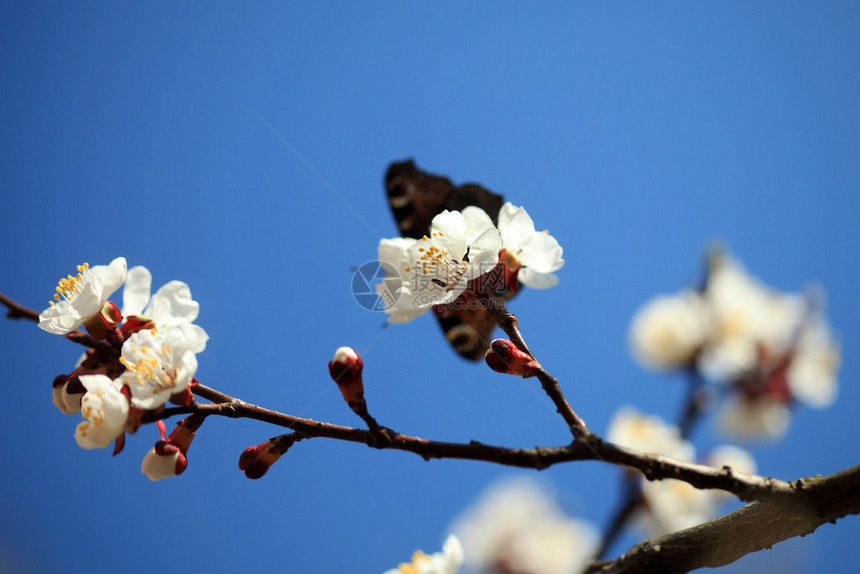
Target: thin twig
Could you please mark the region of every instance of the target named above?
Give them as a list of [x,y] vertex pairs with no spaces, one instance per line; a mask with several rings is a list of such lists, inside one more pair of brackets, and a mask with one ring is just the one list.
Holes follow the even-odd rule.
[[[536,375],[540,382],[545,392],[555,405],[558,413],[563,417],[574,437],[587,442],[591,434],[585,422],[574,410],[564,395],[557,380],[541,367],[536,371]],[[518,318],[506,309],[505,300],[500,297],[494,297],[493,302],[490,306],[500,327],[517,348],[526,353],[533,358],[536,358],[527,345],[519,329]]]
[[10,298],[1,292],[0,293],[0,302],[7,307],[6,317],[12,319],[27,319],[39,323],[39,313],[36,311],[20,304]]
[[372,445],[378,448],[401,450],[414,453],[428,460],[434,458],[446,458],[476,460],[517,467],[543,469],[558,463],[572,461],[599,460],[639,470],[650,480],[669,478],[685,481],[698,488],[727,490],[743,500],[764,500],[794,492],[790,483],[780,480],[745,474],[703,465],[683,462],[662,456],[643,453],[609,443],[591,432],[586,441],[577,441],[561,447],[510,448],[485,444],[477,441],[458,443],[435,441],[406,435],[390,430],[390,444],[373,444],[374,436],[371,431],[337,425],[289,415],[247,403],[201,384],[192,387],[192,393],[216,403],[195,406],[191,411],[211,415],[253,419],[301,432],[306,437],[322,437]]

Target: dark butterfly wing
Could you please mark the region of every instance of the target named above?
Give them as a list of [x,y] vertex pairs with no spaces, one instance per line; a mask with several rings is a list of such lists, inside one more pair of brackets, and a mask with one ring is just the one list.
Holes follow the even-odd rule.
[[493,316],[485,309],[473,309],[449,306],[440,306],[433,309],[439,323],[447,339],[456,352],[466,359],[475,361],[483,359],[489,347],[493,332],[497,324]]
[[[427,173],[417,168],[412,160],[390,164],[386,175],[385,184],[392,212],[402,236],[419,239],[428,233],[433,217],[444,210],[461,210],[470,205],[474,205],[484,210],[496,224],[503,197],[473,183],[456,186],[446,177]],[[463,357],[470,360],[481,360],[488,349],[496,321],[481,299],[466,292],[450,305],[434,307],[434,312],[447,338],[456,351]],[[502,295],[507,299],[514,296],[518,285],[514,285]]]
[[392,164],[387,171],[385,183],[391,209],[402,236],[419,239],[429,232],[433,217],[444,210],[459,211],[470,205],[474,205],[484,210],[497,224],[497,217],[503,203],[503,197],[488,190],[480,185],[471,183],[456,187],[448,178],[424,172],[416,167],[412,159]]

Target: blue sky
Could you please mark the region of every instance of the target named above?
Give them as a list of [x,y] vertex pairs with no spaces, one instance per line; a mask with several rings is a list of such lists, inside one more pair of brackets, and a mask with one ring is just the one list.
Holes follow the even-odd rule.
[[[525,292],[512,303],[529,344],[591,426],[600,432],[623,403],[672,419],[683,393],[682,380],[643,372],[628,355],[625,335],[632,312],[648,297],[694,283],[706,244],[721,239],[766,283],[793,292],[820,283],[828,293],[828,315],[843,344],[840,399],[828,410],[798,409],[785,442],[752,446],[762,473],[786,479],[838,470],[858,463],[857,431],[860,257],[857,232],[860,130],[858,7],[853,3],[546,3],[322,3],[51,5],[33,2],[0,6],[0,139],[4,261],[0,290],[35,309],[44,307],[58,278],[80,262],[105,263],[120,255],[153,271],[155,287],[175,278],[190,284],[211,340],[200,358],[199,380],[253,403],[338,424],[359,425],[328,378],[326,363],[339,345],[350,345],[364,353],[366,393],[371,411],[383,425],[422,437],[521,446],[565,444],[568,432],[535,385],[455,358],[430,317],[382,330],[383,317],[360,308],[350,294],[351,268],[374,259],[379,238],[396,235],[381,182],[388,163],[406,158],[458,182],[477,181],[521,205],[566,248],[560,286],[545,292]],[[157,438],[154,427],[140,429],[120,456],[80,450],[72,438],[77,419],[61,415],[49,402],[52,378],[71,369],[80,349],[27,323],[1,321],[8,404],[0,423],[5,464],[0,505],[0,563],[5,571],[60,573],[86,565],[90,572],[149,572],[154,567],[232,572],[252,562],[257,571],[379,572],[409,557],[415,548],[438,549],[449,523],[487,484],[511,470],[481,463],[438,461],[319,439],[300,443],[261,481],[248,481],[236,468],[239,452],[277,433],[256,421],[211,420],[199,431],[184,476],[152,484],[139,471],[140,459]],[[764,563],[787,572],[832,571],[850,557],[860,529],[856,516],[737,564],[740,572]],[[602,525],[613,509],[619,470],[587,462],[545,470],[567,511]],[[722,440],[707,423],[695,437],[704,448]],[[637,539],[631,534],[615,547],[618,552]]]

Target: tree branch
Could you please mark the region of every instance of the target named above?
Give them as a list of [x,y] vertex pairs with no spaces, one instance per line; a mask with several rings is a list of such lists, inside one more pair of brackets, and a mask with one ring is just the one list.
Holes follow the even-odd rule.
[[[185,409],[171,409],[159,416],[156,412],[150,417],[153,421],[180,413],[192,413],[254,419],[300,432],[307,437],[325,437],[416,453],[424,459],[443,458],[475,460],[525,468],[543,469],[558,463],[580,460],[598,460],[639,470],[650,480],[672,478],[684,481],[699,489],[722,489],[734,494],[744,501],[763,500],[793,492],[792,486],[785,481],[734,472],[727,468],[722,469],[679,461],[666,457],[642,453],[612,444],[591,432],[565,399],[555,378],[540,368],[538,378],[577,438],[572,444],[562,447],[509,448],[484,444],[474,440],[466,443],[432,441],[391,431],[391,443],[379,442],[378,433],[296,417],[250,404],[200,384],[193,386],[191,390],[196,395],[211,401],[211,405],[193,405]],[[515,343],[519,342],[527,349],[517,326],[516,318],[502,307],[500,323]],[[0,302],[26,317],[39,317],[37,313],[13,301],[4,295]],[[106,345],[82,333],[68,338],[90,346]]]
[[[598,460],[638,470],[649,480],[672,478],[684,481],[699,489],[720,489],[733,493],[741,499],[758,501],[734,513],[703,525],[643,542],[614,561],[595,563],[592,570],[602,572],[630,572],[652,569],[668,572],[683,572],[703,566],[720,566],[785,539],[810,533],[823,523],[860,511],[860,466],[823,478],[808,478],[789,483],[781,480],[733,472],[730,467],[718,468],[674,460],[668,457],[637,452],[608,442],[590,431],[565,398],[556,379],[541,367],[536,374],[576,439],[570,445],[559,447],[510,448],[483,444],[474,440],[467,443],[441,442],[405,435],[386,429],[386,441],[380,441],[380,432],[336,425],[289,415],[247,403],[198,383],[190,389],[197,396],[213,402],[147,412],[147,423],[186,413],[253,419],[293,430],[302,438],[322,437],[366,444],[373,447],[413,452],[425,459],[442,458],[474,460],[525,468],[543,469],[558,463],[580,460]],[[498,322],[518,348],[532,355],[519,332],[516,317],[502,308]],[[38,314],[0,293],[0,302],[9,309],[8,317],[38,320]],[[76,330],[67,338],[79,343],[116,352],[115,346],[98,341]]]
[[482,461],[517,467],[541,469],[563,462],[591,460],[598,460],[639,470],[650,480],[669,478],[681,480],[701,489],[719,489],[731,492],[743,500],[764,500],[793,493],[795,489],[790,483],[781,480],[734,472],[727,468],[720,469],[705,465],[683,462],[663,456],[642,453],[613,444],[590,432],[586,439],[561,447],[510,448],[485,444],[474,440],[467,443],[456,443],[436,441],[405,435],[392,430],[390,444],[378,444],[372,432],[293,416],[250,404],[198,383],[192,389],[193,394],[212,401],[211,405],[198,405],[189,412],[238,418],[249,418],[301,432],[307,438],[322,437],[367,444],[380,448],[396,449],[414,453],[427,460],[434,458],[450,458]]
[[860,465],[829,476],[802,479],[794,482],[795,492],[793,496],[752,503],[730,514],[695,527],[647,540],[636,545],[614,561],[595,571],[607,574],[618,574],[651,571],[669,573],[687,572],[696,568],[725,566],[750,553],[759,551],[787,539],[812,533],[822,524],[835,521],[847,515],[860,513]]

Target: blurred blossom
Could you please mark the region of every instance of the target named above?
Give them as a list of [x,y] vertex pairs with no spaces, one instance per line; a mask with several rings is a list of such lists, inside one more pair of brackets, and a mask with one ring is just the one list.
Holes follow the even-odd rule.
[[[650,536],[676,531],[709,521],[716,516],[722,503],[732,498],[730,494],[717,490],[700,490],[683,481],[671,479],[649,481],[640,475],[639,480],[644,504],[636,513],[635,520]],[[642,415],[630,407],[623,407],[613,418],[606,436],[610,441],[635,450],[671,457],[686,462],[696,461],[694,446],[688,441],[683,439],[678,428],[668,424],[658,417]],[[723,445],[713,450],[705,464],[721,468],[728,465],[734,472],[753,473],[757,470],[753,456],[742,448],[731,445]]]
[[598,533],[590,523],[567,516],[541,484],[530,478],[516,478],[502,481],[489,487],[472,506],[457,518],[451,529],[462,540],[465,553],[466,567],[475,572],[502,574],[568,574],[581,571],[590,563],[598,543]]
[[731,401],[722,412],[719,419],[719,426],[723,433],[730,437],[737,439],[747,439],[751,438],[777,440],[782,438],[786,434],[790,418],[790,411],[788,405],[779,397],[742,397]]
[[709,334],[709,325],[706,305],[699,295],[691,291],[683,291],[675,295],[665,295],[654,298],[637,311],[630,328],[630,347],[636,359],[645,366],[656,369],[678,369],[690,364],[700,348],[706,341]]
[[[650,481],[642,479],[642,494],[646,505],[636,518],[638,523],[651,535],[656,535],[674,532],[706,522],[716,517],[723,503],[733,498],[731,494],[720,490],[700,490],[683,481],[669,479]],[[714,449],[705,464],[719,468],[731,467],[732,471],[748,474],[756,472],[756,464],[751,454],[744,449],[731,445],[723,445]]]
[[690,442],[682,438],[678,427],[665,423],[660,417],[643,415],[634,408],[627,406],[619,409],[611,421],[606,436],[609,441],[628,448],[643,452],[668,456],[686,462],[693,462],[695,454],[694,447]]
[[704,374],[714,380],[729,382],[755,367],[762,349],[773,355],[787,352],[797,330],[804,317],[805,307],[800,297],[781,293],[767,288],[756,278],[748,274],[739,261],[722,255],[711,266],[704,295],[711,317],[713,328],[710,340],[700,358],[699,367]]
[[456,574],[463,562],[464,552],[459,539],[453,535],[449,535],[444,544],[441,552],[428,555],[419,550],[414,553],[412,559],[409,563],[401,563],[398,568],[388,570],[383,574]]
[[794,349],[794,353],[787,372],[787,383],[792,396],[816,408],[828,407],[834,402],[837,394],[837,374],[840,364],[840,348],[833,338],[829,328],[822,319],[806,326],[803,330]]
[[657,297],[640,309],[632,320],[630,331],[630,347],[635,358],[646,367],[663,370],[693,368],[708,381],[725,385],[729,399],[721,417],[721,429],[734,437],[779,439],[787,432],[792,404],[799,402],[821,409],[832,404],[838,393],[837,377],[840,361],[840,349],[820,311],[822,295],[815,293],[805,296],[782,292],[767,286],[749,273],[739,261],[726,254],[717,254],[710,259],[707,281],[699,293],[683,291],[676,295]]

